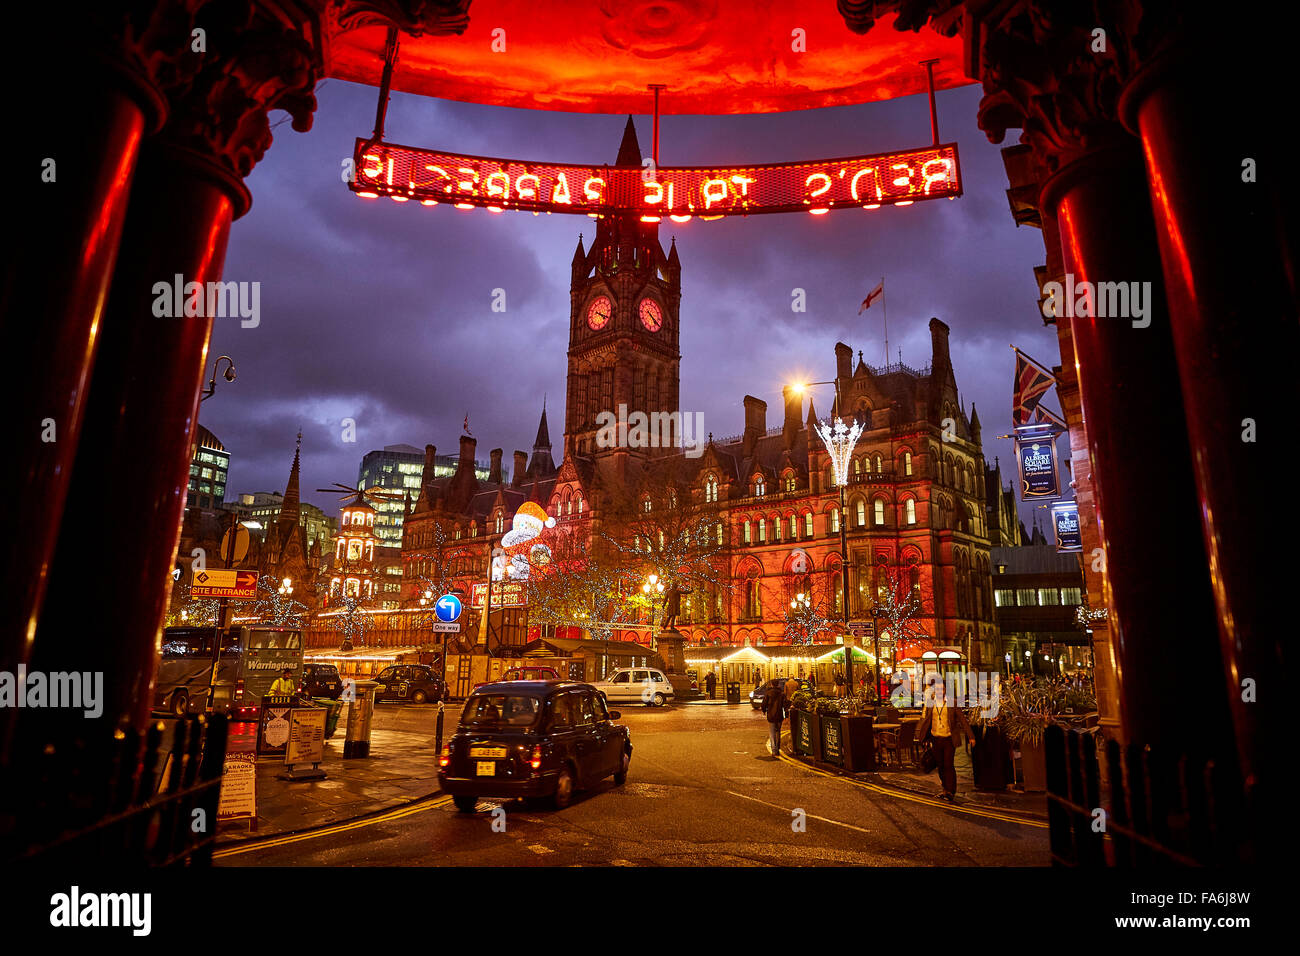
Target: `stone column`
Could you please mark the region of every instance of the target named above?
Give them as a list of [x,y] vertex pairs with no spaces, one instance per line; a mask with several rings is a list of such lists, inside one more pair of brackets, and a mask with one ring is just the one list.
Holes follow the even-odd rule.
[[[1141,138],[1170,311],[1175,318],[1172,330],[1198,495],[1200,526],[1209,556],[1224,686],[1232,715],[1240,764],[1248,798],[1262,800],[1280,793],[1281,781],[1260,781],[1260,765],[1281,752],[1282,704],[1291,698],[1282,679],[1288,672],[1281,649],[1285,631],[1272,621],[1278,596],[1260,570],[1272,563],[1261,551],[1264,530],[1276,524],[1277,502],[1266,490],[1277,481],[1281,443],[1290,435],[1286,424],[1297,398],[1295,379],[1266,359],[1300,354],[1295,251],[1285,213],[1293,185],[1284,178],[1276,123],[1268,121],[1261,95],[1268,78],[1246,69],[1239,77],[1244,97],[1232,100],[1233,124],[1215,136],[1205,136],[1206,114],[1223,94],[1228,71],[1207,68],[1231,40],[1194,36],[1196,26],[1168,18],[1149,33],[1155,50],[1139,49],[1144,63],[1125,89],[1119,105],[1126,127]],[[1271,59],[1260,49],[1257,64]]]
[[[1178,372],[1140,146],[1118,123],[1116,64],[1090,47],[1096,11],[1061,12],[1057,7],[1030,2],[1000,20],[973,24],[981,38],[976,67],[986,92],[979,111],[980,127],[997,143],[1015,126],[1049,172],[1038,205],[1059,224],[1064,271],[1077,283],[1150,283],[1149,315],[1136,326],[1130,317],[1098,317],[1081,307],[1070,320],[1096,500],[1098,532],[1108,569],[1104,579],[1122,716],[1127,739],[1146,744],[1166,744],[1181,751],[1223,753],[1229,746],[1227,705],[1221,693],[1206,695],[1206,687],[1222,687],[1209,570],[1199,531],[1198,501],[1182,408],[1176,400]],[[1184,706],[1195,700],[1198,718],[1189,721]]]
[[[185,501],[192,442],[212,320],[208,296],[178,316],[172,294],[160,295],[156,285],[220,280],[231,221],[249,209],[250,196],[241,182],[271,143],[267,110],[288,110],[296,130],[309,130],[315,103],[312,89],[321,72],[319,57],[300,34],[248,6],[242,19],[205,23],[207,52],[195,77],[170,92],[172,112],[160,136],[147,145],[132,191],[122,247],[100,335],[100,357],[90,386],[85,424],[32,656],[35,670],[99,671],[104,674],[105,709],[99,725],[123,722],[142,728],[149,719],[156,654]],[[90,732],[90,721],[52,731],[57,740]],[[302,25],[308,36],[319,37],[319,24]],[[274,280],[274,276],[237,276],[240,281]]]
[[[116,14],[109,6],[90,8],[57,57],[60,86],[33,85],[31,73],[10,77],[10,64],[29,69],[32,59],[18,48],[49,32],[49,10],[21,6],[6,12],[5,41],[0,50],[15,101],[12,192],[7,220],[12,240],[0,272],[0,318],[11,360],[5,376],[10,380],[8,465],[0,470],[0,499],[22,505],[11,510],[9,534],[12,545],[0,553],[0,579],[5,582],[6,600],[0,603],[0,668],[11,671],[28,662],[83,420],[86,391],[99,340],[103,309],[125,219],[132,179],[143,137],[160,129],[167,109],[158,84],[188,69],[180,45],[188,36],[191,17],[180,3],[161,3],[152,9]],[[0,764],[10,743],[16,710],[0,708]],[[79,49],[78,37],[94,37],[93,49]]]

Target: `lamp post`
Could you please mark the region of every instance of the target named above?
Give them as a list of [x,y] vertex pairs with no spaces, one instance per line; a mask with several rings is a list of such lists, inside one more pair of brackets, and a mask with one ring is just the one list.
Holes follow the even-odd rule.
[[[832,461],[833,479],[839,490],[839,512],[838,519],[840,535],[843,584],[842,589],[842,603],[845,633],[849,635],[849,572],[846,530],[847,515],[846,508],[846,488],[848,481],[848,467],[854,447],[863,430],[862,424],[855,420],[851,426],[846,426],[843,421],[844,409],[841,398],[839,379],[832,381],[797,383],[793,386],[796,392],[802,394],[807,388],[817,385],[833,385],[836,390],[836,402],[837,418],[816,425],[817,434],[822,440]],[[853,657],[851,645],[845,645],[845,677],[851,692],[853,687]]]

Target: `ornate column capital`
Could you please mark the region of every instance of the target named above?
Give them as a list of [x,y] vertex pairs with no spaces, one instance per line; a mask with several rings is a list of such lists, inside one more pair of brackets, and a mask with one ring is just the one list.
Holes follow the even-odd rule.
[[332,20],[344,31],[373,25],[395,26],[403,32],[414,36],[427,35],[461,35],[469,24],[468,12],[471,0],[330,0],[329,9]]
[[1120,96],[1127,82],[1179,32],[1184,16],[1170,0],[1142,4],[1129,0],[1061,5],[1047,0],[1022,0],[1007,8],[966,0],[964,25],[971,59],[970,72],[981,81],[985,94],[978,110],[978,124],[992,142],[1002,142],[1009,128],[1022,128],[1021,142],[1031,145],[1050,174],[1086,154],[1130,139],[1120,120]]
[[322,52],[305,37],[321,37],[318,17],[294,25],[252,3],[213,2],[201,8],[193,25],[205,29],[206,52],[191,54],[198,68],[170,91],[171,114],[160,136],[160,144],[218,177],[236,199],[236,218],[245,212],[252,200],[242,182],[273,141],[267,112],[275,108],[289,112],[294,130],[304,133],[311,128],[316,102],[314,87],[323,74]]

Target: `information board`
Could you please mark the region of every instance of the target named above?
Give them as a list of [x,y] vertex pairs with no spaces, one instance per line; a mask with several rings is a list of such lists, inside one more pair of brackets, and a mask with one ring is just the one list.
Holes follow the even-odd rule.
[[256,759],[254,754],[243,752],[227,753],[224,760],[222,780],[220,785],[217,821],[256,817]]
[[289,717],[289,737],[285,750],[284,762],[288,765],[303,763],[319,763],[323,760],[324,750],[325,729],[328,715],[325,708],[292,708]]
[[829,763],[843,765],[842,734],[841,720],[837,717],[829,715],[820,715],[821,731],[822,759]]
[[262,701],[258,724],[257,755],[280,756],[284,754],[289,740],[291,727],[289,718],[294,699],[291,695],[276,696],[264,695]]

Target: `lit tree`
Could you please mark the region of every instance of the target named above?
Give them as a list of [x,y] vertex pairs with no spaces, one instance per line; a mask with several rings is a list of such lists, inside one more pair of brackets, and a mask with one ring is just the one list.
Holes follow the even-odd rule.
[[933,641],[920,620],[925,611],[918,591],[912,586],[909,573],[904,573],[905,569],[890,567],[884,569],[885,581],[878,588],[873,614],[877,615],[877,629],[882,634],[887,633],[894,643],[895,648],[908,643],[918,643],[927,648]]
[[258,578],[258,597],[254,604],[253,612],[259,620],[281,626],[302,626],[308,609],[306,605],[292,598],[293,588],[289,579],[278,580],[272,576],[263,574]]
[[365,646],[364,635],[375,626],[370,614],[366,612],[369,602],[364,602],[354,595],[346,595],[338,599],[344,613],[339,619],[338,627],[345,634],[341,650],[351,650],[356,643]]
[[174,585],[172,605],[167,617],[168,626],[214,627],[219,623],[220,599],[206,598],[195,599],[190,596],[190,586]]
[[813,644],[819,634],[833,629],[833,623],[823,612],[828,609],[825,602],[818,599],[810,592],[799,592],[790,601],[784,616],[784,629],[783,636],[792,644]]
[[608,640],[615,629],[633,627],[649,606],[637,586],[636,577],[602,536],[589,540],[586,527],[564,527],[549,535],[547,550],[534,549],[530,555],[528,576],[524,581],[532,623],[583,628],[596,640]]
[[[728,569],[726,535],[719,532],[720,519],[697,502],[690,486],[671,472],[680,463],[671,460],[653,463],[652,467],[669,470],[668,474],[648,475],[638,488],[614,494],[603,512],[601,537],[635,579],[655,574],[666,595],[675,589],[683,593],[694,592],[712,597],[720,592],[731,592],[733,585]],[[649,603],[652,609],[661,603],[653,592]]]

